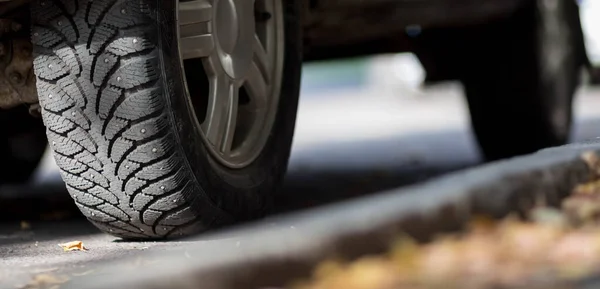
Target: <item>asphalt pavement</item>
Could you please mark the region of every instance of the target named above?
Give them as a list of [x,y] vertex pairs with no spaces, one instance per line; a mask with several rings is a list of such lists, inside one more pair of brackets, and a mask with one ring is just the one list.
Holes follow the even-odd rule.
[[[389,188],[409,185],[449,172],[479,164],[480,158],[470,131],[466,108],[458,85],[442,85],[432,88],[418,97],[400,97],[364,88],[343,88],[302,96],[289,171],[284,187],[277,199],[275,215],[377,192]],[[47,158],[33,183],[23,187],[4,187],[0,192],[3,198],[0,204],[0,219],[7,220],[0,224],[0,287],[15,288],[30,284],[33,288],[41,282],[60,283],[63,278],[71,278],[91,274],[104,262],[123,258],[134,267],[149,261],[143,258],[145,252],[157,252],[173,250],[177,254],[189,254],[176,249],[189,245],[189,241],[163,242],[124,242],[100,232],[79,217],[62,186],[51,158]],[[579,93],[575,108],[576,118],[573,141],[590,139],[600,135],[600,103],[600,89],[583,88]],[[64,252],[58,244],[75,240],[81,240],[88,251]],[[213,244],[224,241],[199,239],[195,244]]]

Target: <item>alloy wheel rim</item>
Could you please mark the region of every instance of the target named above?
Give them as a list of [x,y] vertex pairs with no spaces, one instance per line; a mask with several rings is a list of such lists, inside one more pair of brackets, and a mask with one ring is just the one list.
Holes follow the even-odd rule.
[[251,164],[262,152],[269,138],[275,120],[280,94],[283,69],[283,56],[284,42],[283,10],[281,0],[180,0],[178,4],[179,46],[182,70],[185,74],[185,91],[187,99],[192,107],[197,128],[206,146],[214,158],[227,167],[235,169],[243,168]]

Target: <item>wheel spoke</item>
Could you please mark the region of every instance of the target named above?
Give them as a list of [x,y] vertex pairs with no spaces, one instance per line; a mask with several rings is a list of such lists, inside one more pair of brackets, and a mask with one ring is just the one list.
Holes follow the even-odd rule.
[[260,107],[266,106],[270,80],[269,75],[269,63],[267,55],[258,37],[255,37],[253,48],[254,52],[253,61],[245,83],[250,99],[255,102],[255,106]]
[[212,17],[212,7],[208,0],[196,0],[192,1],[179,2],[179,18],[180,40],[180,48],[183,59],[199,58],[208,56],[214,48],[214,41],[212,36],[209,32],[208,23]]
[[208,0],[196,0],[192,1],[179,1],[179,25],[182,26],[198,23],[207,22],[211,20],[212,16],[212,6]]
[[202,125],[208,140],[223,153],[228,153],[231,149],[236,125],[238,104],[239,86],[228,76],[224,73],[220,73],[211,80],[210,89],[208,112],[206,120]]
[[253,64],[257,66],[264,78],[267,83],[271,82],[269,78],[270,74],[270,65],[266,51],[258,37],[255,35],[253,43],[253,52],[254,50]]
[[198,130],[208,151],[213,157],[224,165],[231,168],[244,168],[255,160],[263,150],[271,134],[276,116],[283,63],[285,44],[282,39],[284,14],[282,3],[287,0],[174,0],[179,2],[178,14],[179,52],[182,68],[186,78],[187,95],[197,118]]

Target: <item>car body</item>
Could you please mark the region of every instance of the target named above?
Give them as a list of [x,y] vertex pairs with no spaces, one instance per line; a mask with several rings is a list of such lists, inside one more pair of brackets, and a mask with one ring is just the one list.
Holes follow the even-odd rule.
[[478,24],[509,15],[530,0],[372,0],[368,1],[360,0],[306,0],[304,4],[303,21],[305,49],[305,60],[329,59],[381,53],[411,51],[411,42],[406,30]]
[[[368,0],[301,0],[302,4],[301,22],[303,33],[303,61],[313,61],[344,58],[386,53],[409,52],[418,52],[422,49],[414,39],[422,30],[443,27],[472,26],[509,16],[522,7],[535,0]],[[27,21],[28,14],[21,9],[33,0],[0,0],[0,17],[14,20],[18,23]],[[444,80],[457,78],[452,73],[431,65],[431,55],[416,53],[428,74],[427,81]],[[20,97],[15,97],[13,92],[0,93],[0,100],[5,100],[5,105],[0,101],[0,107],[13,107],[18,103],[24,102],[28,103],[37,97],[32,95],[33,89],[26,91],[19,91]],[[577,44],[582,55],[586,55],[583,32],[579,31],[581,40]],[[590,46],[594,46],[597,41],[589,32],[586,36]],[[586,21],[593,21],[586,13]],[[594,7],[589,2],[583,4]],[[591,62],[586,58],[585,63]],[[598,58],[594,53],[593,58]]]

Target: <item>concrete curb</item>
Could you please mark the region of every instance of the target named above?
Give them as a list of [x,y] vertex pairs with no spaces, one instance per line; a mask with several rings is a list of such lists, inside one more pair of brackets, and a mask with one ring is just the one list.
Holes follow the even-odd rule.
[[535,200],[544,200],[550,204],[558,204],[575,186],[597,177],[600,166],[600,142],[590,142],[548,149],[537,153],[458,172],[422,184],[391,191],[372,196],[280,217],[265,220],[256,224],[196,238],[193,245],[167,252],[143,255],[143,263],[134,268],[127,260],[100,265],[96,273],[72,280],[60,288],[94,289],[107,288],[204,288],[219,289],[279,287],[299,278],[305,277],[318,262],[331,257],[353,258],[360,255],[383,252],[397,234],[407,233],[421,240],[425,240],[438,233],[461,228],[471,216],[481,214],[500,217],[512,212],[524,212],[531,208]]

